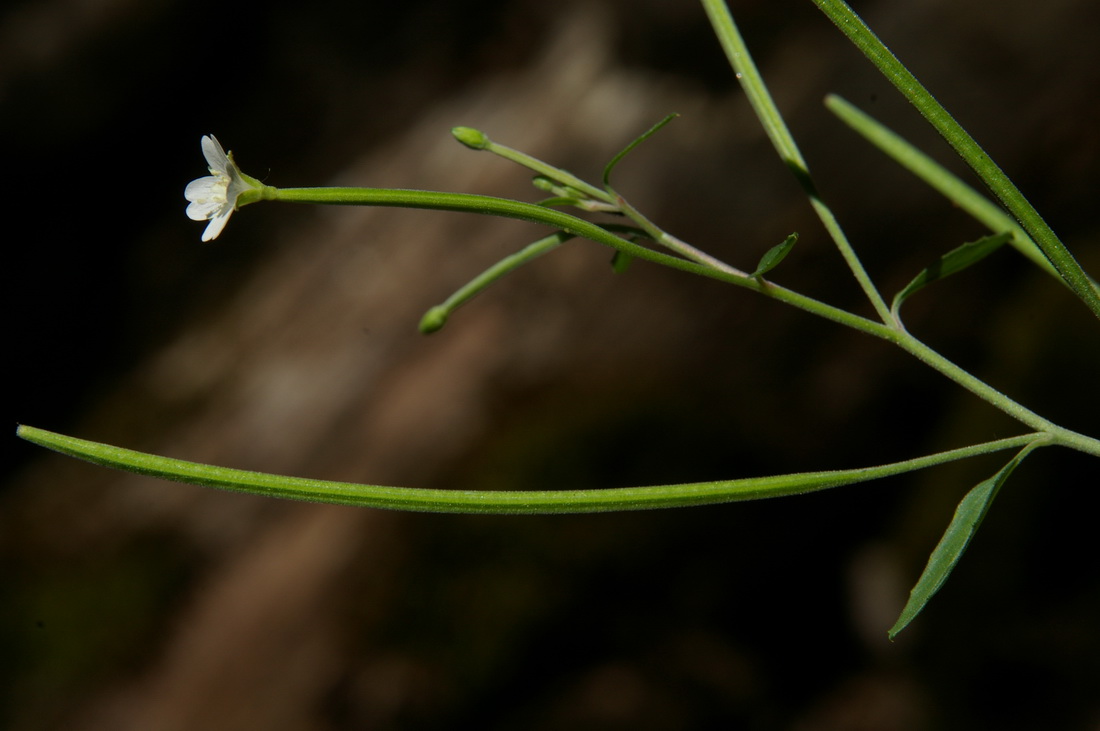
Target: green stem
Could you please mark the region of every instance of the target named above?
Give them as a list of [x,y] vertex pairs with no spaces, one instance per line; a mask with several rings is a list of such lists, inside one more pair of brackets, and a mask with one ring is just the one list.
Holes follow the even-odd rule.
[[940,355],[897,325],[885,325],[826,304],[768,281],[660,253],[621,238],[593,223],[558,210],[513,200],[470,194],[391,189],[355,188],[266,188],[262,191],[265,199],[310,203],[348,205],[370,205],[470,212],[536,222],[560,229],[564,234],[582,237],[611,247],[635,257],[672,268],[744,287],[833,321],[895,343],[944,375],[1023,423],[1041,431],[1058,435],[1060,441],[1083,451],[1100,455],[1100,442],[1057,426],[1024,407]]
[[1035,442],[1050,442],[1046,434],[1028,434],[875,467],[673,485],[583,490],[519,491],[482,491],[411,488],[334,482],[232,469],[162,457],[71,437],[27,426],[18,426],[17,436],[52,450],[107,467],[175,481],[258,495],[356,506],[426,512],[514,514],[586,513],[695,506],[793,495],[872,480],[997,451],[1020,447]]
[[767,281],[750,277],[735,270],[729,271],[661,253],[614,235],[601,226],[559,210],[513,200],[473,194],[397,189],[353,188],[277,188],[266,186],[262,192],[262,199],[319,204],[401,207],[475,213],[535,222],[611,247],[633,257],[752,290],[825,318],[881,338],[892,339],[896,331],[885,325],[819,301]]
[[[769,93],[749,53],[724,0],[701,0],[726,54],[752,106],[779,155],[801,182],[819,216],[884,323],[888,324],[887,333],[880,335],[895,343],[944,375],[1025,424],[1057,436],[1058,440],[1086,452],[1100,455],[1100,441],[1057,427],[954,364],[906,332],[890,311],[870,280],[831,212],[818,195],[805,163],[792,136]],[[938,116],[951,120],[947,114],[870,32],[847,6],[838,0],[814,0],[870,57],[872,53],[865,48],[879,48],[893,61],[896,84],[903,74],[939,112]],[[1097,297],[1087,277],[1070,257],[1071,268],[1076,267],[1087,294]],[[1027,230],[1042,248],[1043,244],[1021,216],[1010,206]],[[958,134],[969,141],[969,137],[958,127]],[[1078,286],[1067,280],[1073,289],[1080,294]],[[1041,220],[1032,208],[1033,219]],[[1060,272],[1058,261],[1051,257]],[[1050,252],[1043,246],[1044,252],[1050,257]],[[900,88],[910,82],[901,82]]]
[[1043,432],[1053,432],[1059,428],[1053,423],[1014,401],[988,384],[958,366],[908,333],[895,339],[896,345],[981,398],[992,404],[1022,423]]
[[596,200],[609,204],[614,202],[607,192],[586,182],[569,172],[553,166],[526,153],[493,141],[481,131],[468,128],[455,128],[467,134],[458,134],[460,141],[469,139],[468,135],[473,132],[478,142],[471,149],[484,150],[534,171],[545,177],[574,189]]
[[843,0],[812,0],[879,70],[917,109],[977,174],[991,191],[1016,218],[1071,288],[1096,316],[1100,318],[1100,295],[1088,276],[1050,227],[1009,178],[977,143],[878,38]]
[[500,260],[457,290],[441,304],[431,308],[423,317],[420,324],[420,332],[427,334],[440,330],[455,311],[489,286],[507,274],[558,247],[573,236],[559,231],[530,244],[522,250]]
[[1100,441],[1059,426],[1037,414],[957,365],[903,329],[889,328],[885,338],[951,380],[1025,425],[1049,435],[1059,444],[1100,457]]
[[748,273],[734,267],[666,232],[654,224],[620,195],[609,187],[615,198],[617,207],[621,213],[636,223],[654,241],[668,249],[688,259],[741,278],[749,278]]
[[1036,414],[967,372],[922,343],[898,325],[885,325],[826,304],[768,281],[660,253],[618,237],[598,225],[558,210],[513,200],[470,194],[391,189],[355,188],[293,188],[279,189],[266,187],[263,192],[264,199],[323,204],[391,206],[480,213],[541,223],[611,247],[635,257],[672,268],[744,287],[825,318],[895,343],[944,375],[1023,423],[1044,432],[1059,434],[1059,440],[1084,451],[1100,455],[1100,442],[1061,428]]
[[701,0],[704,8],[726,55],[752,107],[781,159],[793,173],[807,195],[815,212],[834,241],[845,261],[883,322],[892,325],[894,320],[885,301],[874,285],[839,224],[834,214],[820,196],[809,172],[808,166],[764,82],[724,0]]

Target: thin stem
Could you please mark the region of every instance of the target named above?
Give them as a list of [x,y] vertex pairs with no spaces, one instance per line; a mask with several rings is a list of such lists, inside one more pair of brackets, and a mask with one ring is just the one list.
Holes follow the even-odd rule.
[[813,208],[837,246],[842,256],[883,323],[893,325],[894,321],[887,304],[874,285],[831,210],[820,196],[814,184],[807,165],[795,141],[772,98],[756,66],[724,0],[701,0],[716,34],[737,77],[765,131],[782,160],[792,172],[809,198]]
[[553,166],[528,154],[510,147],[495,142],[482,132],[465,128],[457,128],[471,132],[475,132],[478,137],[478,144],[472,148],[484,150],[534,171],[545,177],[574,189],[594,199],[610,204],[614,202],[607,192],[590,184],[569,172]]
[[480,213],[541,223],[559,229],[566,234],[580,236],[611,247],[635,257],[672,268],[744,287],[833,321],[895,343],[944,375],[1023,423],[1041,431],[1059,435],[1059,441],[1091,453],[1100,454],[1100,442],[1058,427],[967,372],[922,343],[899,326],[882,324],[821,302],[768,281],[663,254],[616,236],[598,225],[558,210],[513,200],[470,194],[390,189],[358,188],[291,188],[279,189],[268,187],[263,191],[266,199],[325,204],[391,206]]
[[978,144],[877,37],[843,0],[812,0],[880,71],[917,109],[966,162],[1020,223],[1076,294],[1096,316],[1100,318],[1100,293],[1085,272],[1046,222],[1015,185]]
[[457,290],[442,303],[431,308],[423,317],[420,324],[420,332],[427,334],[440,330],[456,310],[499,279],[523,265],[550,252],[572,237],[559,231],[530,244],[520,251],[505,257],[494,264]]
[[167,458],[66,436],[27,426],[19,426],[16,435],[47,448],[103,466],[186,483],[273,497],[368,507],[426,512],[511,514],[586,513],[695,506],[793,495],[882,478],[970,457],[1019,447],[1035,442],[1049,443],[1049,436],[1037,432],[875,467],[673,485],[582,490],[514,491],[445,490],[342,483],[238,470]]
[[760,278],[755,278],[660,253],[621,238],[593,223],[558,210],[513,200],[470,194],[390,189],[356,188],[264,188],[265,199],[325,204],[391,206],[480,213],[541,223],[611,247],[635,257],[672,268],[740,286],[898,345],[944,375],[1021,422],[1041,431],[1058,435],[1060,441],[1087,452],[1100,454],[1100,442],[1057,426],[967,372],[927,346],[896,324],[885,325],[824,303]]
[[[802,184],[812,203],[862,287],[889,330],[884,336],[935,369],[1008,414],[1028,425],[1058,436],[1059,441],[1091,453],[1100,454],[1098,441],[1054,425],[954,364],[909,334],[895,318],[871,282],[831,212],[817,194],[805,162],[755,66],[724,0],[702,0],[705,10],[735,72],[766,132],[780,156]],[[948,120],[958,129],[958,138],[968,140],[980,152],[976,145],[871,33],[841,0],[814,0],[878,65],[886,56],[893,61],[889,69],[879,66],[905,93],[910,87],[924,93],[919,97],[934,116]],[[1091,282],[1071,258],[1067,267],[1079,271],[1078,285],[1067,278],[1072,288],[1080,295],[1079,283],[1084,280],[1086,294],[1096,298]],[[1016,210],[1009,207],[1048,256],[1052,255]],[[1025,206],[1033,212],[1032,223],[1041,220],[1029,204]],[[1051,257],[1060,272],[1063,268]]]
[[686,258],[735,276],[747,278],[749,274],[728,264],[666,232],[654,224],[620,195],[609,187],[615,198],[617,207],[621,213],[636,223],[650,237],[659,244],[672,251]]
[[633,257],[752,290],[825,318],[881,338],[892,340],[897,332],[892,328],[764,280],[698,263],[661,253],[614,235],[601,226],[559,210],[513,200],[473,194],[397,189],[357,188],[276,188],[269,186],[264,188],[263,199],[303,203],[399,207],[475,213],[535,222],[611,247]]
[[1025,425],[1048,434],[1056,443],[1100,457],[1100,440],[1061,427],[1033,412],[955,364],[934,350],[906,332],[894,339],[897,345],[926,364]]

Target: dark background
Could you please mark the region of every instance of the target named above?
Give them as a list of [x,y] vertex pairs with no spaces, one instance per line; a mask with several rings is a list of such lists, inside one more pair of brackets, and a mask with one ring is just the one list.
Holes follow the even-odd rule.
[[[465,123],[592,180],[627,141],[672,110],[683,115],[616,170],[619,189],[663,227],[743,269],[794,229],[803,237],[775,277],[781,283],[868,315],[857,288],[752,118],[697,4],[682,1],[265,3],[40,0],[6,4],[0,15],[0,122],[5,148],[7,396],[11,427],[18,422],[186,459],[329,479],[436,487],[518,489],[659,484],[877,464],[1021,432],[1020,427],[888,346],[741,291],[642,264],[614,277],[599,246],[576,242],[495,285],[430,338],[415,332],[420,315],[485,266],[542,234],[535,227],[448,214],[257,205],[236,214],[216,243],[199,244],[202,225],[184,217],[183,185],[205,173],[198,138],[215,133],[248,173],[277,185],[347,184],[448,189],[537,199],[524,171],[453,143],[448,128]],[[1100,721],[1100,588],[1096,566],[1094,461],[1066,452],[1038,452],[1014,474],[949,585],[895,644],[884,635],[963,492],[1003,464],[1001,456],[826,493],[760,503],[621,515],[522,518],[408,515],[265,500],[121,475],[49,454],[11,438],[5,445],[0,514],[0,726],[13,729],[690,728],[919,729],[1096,728]],[[1095,221],[1100,10],[1086,2],[879,2],[855,7],[1013,177],[1091,272],[1099,271]],[[983,231],[866,146],[821,108],[823,94],[839,92],[958,169],[947,150],[810,3],[742,1],[731,6],[824,191],[881,289],[891,294],[938,255]],[[1095,435],[1094,376],[1100,363],[1093,318],[1058,285],[1007,251],[906,304],[908,327],[965,367],[1056,422]]]

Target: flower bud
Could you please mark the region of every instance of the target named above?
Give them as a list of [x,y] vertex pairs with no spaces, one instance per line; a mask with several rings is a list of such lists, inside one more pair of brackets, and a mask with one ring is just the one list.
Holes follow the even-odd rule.
[[560,190],[559,186],[551,179],[543,175],[539,175],[532,178],[532,183],[535,188],[542,191],[557,194]]
[[482,132],[473,128],[472,127],[454,127],[451,131],[455,138],[463,144],[472,149],[479,150],[485,149],[490,143],[489,138]]
[[438,305],[428,310],[420,321],[419,329],[422,334],[430,334],[439,331],[446,323],[449,317],[449,309],[442,305]]

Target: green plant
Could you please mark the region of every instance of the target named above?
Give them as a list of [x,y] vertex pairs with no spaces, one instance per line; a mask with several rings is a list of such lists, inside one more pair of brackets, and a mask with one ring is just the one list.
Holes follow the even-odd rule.
[[[839,118],[991,230],[989,236],[947,252],[887,302],[871,280],[828,205],[819,194],[804,159],[776,107],[723,0],[702,0],[703,7],[753,108],[783,163],[793,172],[878,318],[866,318],[788,289],[768,279],[798,241],[794,233],[768,251],[751,271],[728,265],[659,228],[619,194],[610,181],[619,161],[673,119],[667,116],[607,163],[599,186],[496,142],[477,130],[458,126],[452,133],[465,146],[500,156],[535,171],[534,185],[551,196],[537,203],[460,193],[358,188],[275,188],[242,173],[213,136],[202,139],[211,174],[188,185],[189,216],[209,222],[202,239],[217,238],[235,209],[264,200],[322,204],[388,206],[469,212],[531,221],[551,227],[552,232],[498,263],[425,314],[419,326],[425,334],[441,329],[457,309],[505,274],[577,237],[612,248],[617,272],[635,258],[742,287],[892,343],[1020,422],[1027,430],[1019,435],[880,466],[700,483],[592,490],[516,491],[454,491],[337,483],[242,471],[163,458],[20,425],[19,436],[55,450],[105,466],[185,482],[269,496],[392,509],[465,513],[566,513],[663,508],[785,496],[865,481],[1002,450],[1015,450],[1014,456],[994,475],[971,489],[964,497],[890,635],[904,628],[943,584],[969,543],[1002,485],[1021,461],[1039,446],[1061,446],[1100,456],[1100,441],[1055,425],[951,362],[906,331],[900,314],[904,302],[924,287],[977,262],[1007,242],[1068,287],[1099,317],[1100,292],[1050,229],[996,165],[844,3],[837,0],[813,0],[949,142],[1008,211],[1004,210],[843,100],[832,96],[825,103]],[[595,221],[564,211],[569,207],[615,218]]]

